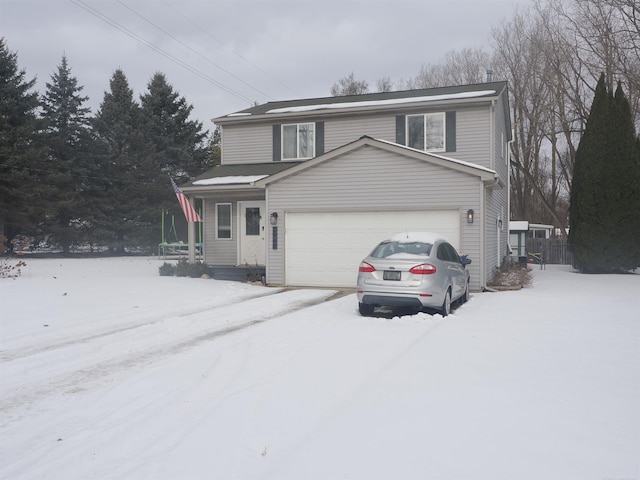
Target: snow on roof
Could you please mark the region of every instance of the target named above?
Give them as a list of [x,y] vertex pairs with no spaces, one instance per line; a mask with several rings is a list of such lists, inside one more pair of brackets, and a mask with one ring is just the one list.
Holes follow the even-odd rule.
[[390,240],[395,242],[404,243],[409,243],[416,242],[427,243],[432,244],[439,240],[446,240],[444,237],[436,233],[428,232],[404,232],[393,235]]
[[333,109],[357,107],[370,106],[380,106],[409,103],[459,99],[480,97],[495,94],[496,90],[485,90],[474,92],[466,92],[450,94],[410,97],[395,99],[364,101],[319,104],[315,105],[306,105],[286,107],[269,110],[265,113],[286,113],[301,112],[325,109]]
[[509,224],[509,230],[512,231],[527,231],[529,228],[529,222],[527,221],[510,221]]
[[230,176],[216,177],[194,181],[193,185],[203,186],[214,185],[242,184],[250,184],[257,181],[267,177],[269,175],[255,175],[251,176]]

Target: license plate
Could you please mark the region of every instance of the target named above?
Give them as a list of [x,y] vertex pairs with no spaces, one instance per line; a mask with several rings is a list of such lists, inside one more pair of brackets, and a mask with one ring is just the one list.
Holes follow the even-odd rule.
[[399,281],[401,278],[401,272],[399,271],[384,271],[383,274],[383,280]]

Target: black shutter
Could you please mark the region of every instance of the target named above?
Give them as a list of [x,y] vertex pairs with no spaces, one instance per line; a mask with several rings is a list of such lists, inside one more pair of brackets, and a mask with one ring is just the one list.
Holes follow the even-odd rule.
[[397,115],[396,118],[396,143],[402,145],[406,145],[406,115]]
[[281,124],[273,125],[273,162],[281,161],[282,157],[281,150]]
[[316,122],[315,127],[315,155],[318,156],[324,154],[324,122]]
[[447,152],[456,152],[456,111],[447,111],[446,114],[446,145],[445,147]]

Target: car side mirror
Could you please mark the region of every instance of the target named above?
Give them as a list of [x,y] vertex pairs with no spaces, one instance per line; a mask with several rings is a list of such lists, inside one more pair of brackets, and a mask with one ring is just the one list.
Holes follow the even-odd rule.
[[468,258],[465,257],[461,259],[462,264],[466,267],[468,265],[472,263],[472,260]]

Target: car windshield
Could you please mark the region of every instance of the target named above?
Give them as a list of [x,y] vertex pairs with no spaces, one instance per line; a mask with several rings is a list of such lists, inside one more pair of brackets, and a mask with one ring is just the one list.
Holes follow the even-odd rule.
[[422,256],[429,256],[432,246],[430,243],[418,242],[402,242],[388,241],[380,244],[374,249],[370,256],[376,258],[388,258],[392,256],[397,257],[409,255]]

